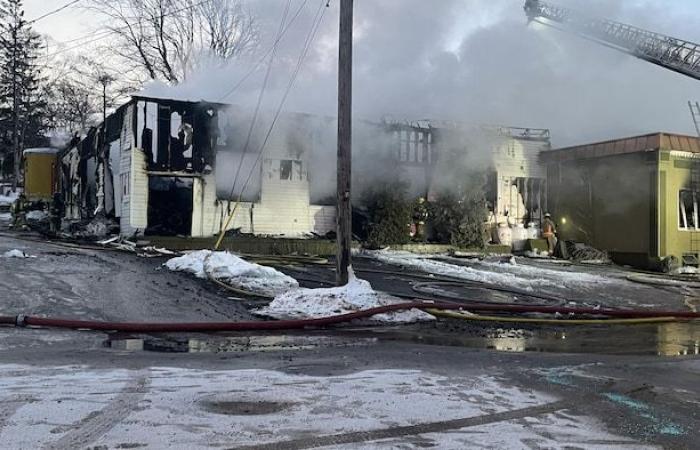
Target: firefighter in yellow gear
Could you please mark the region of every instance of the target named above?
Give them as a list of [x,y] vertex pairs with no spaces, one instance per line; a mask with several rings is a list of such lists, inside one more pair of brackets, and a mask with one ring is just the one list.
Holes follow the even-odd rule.
[[549,253],[550,255],[554,254],[557,243],[557,239],[556,234],[557,231],[555,222],[552,219],[551,214],[545,213],[542,225],[542,236],[547,240]]

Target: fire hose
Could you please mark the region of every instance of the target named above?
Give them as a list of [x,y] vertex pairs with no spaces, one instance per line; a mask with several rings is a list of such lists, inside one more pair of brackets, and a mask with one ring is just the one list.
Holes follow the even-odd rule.
[[467,306],[453,303],[434,303],[421,301],[387,305],[339,315],[320,318],[271,321],[237,322],[188,322],[180,323],[116,322],[47,318],[20,315],[16,316],[0,316],[0,325],[39,327],[85,330],[147,333],[170,332],[174,333],[187,332],[265,331],[299,330],[309,328],[318,328],[341,324],[360,319],[366,319],[376,315],[412,309],[418,309],[444,316],[457,319],[510,322],[514,320],[522,321],[526,319],[508,317],[474,316],[464,311],[489,312],[518,314],[531,313],[569,315],[584,315],[598,317],[608,317],[614,319],[589,319],[584,322],[571,319],[560,319],[556,322],[549,322],[553,319],[527,319],[541,322],[567,324],[571,320],[571,324],[637,324],[700,319],[700,313],[694,312],[666,311],[649,310],[643,311],[588,308],[477,304]]

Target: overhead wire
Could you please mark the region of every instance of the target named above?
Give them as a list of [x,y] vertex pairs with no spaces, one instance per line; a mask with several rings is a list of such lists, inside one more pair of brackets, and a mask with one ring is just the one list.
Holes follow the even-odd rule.
[[277,44],[284,28],[291,4],[292,0],[288,0],[282,16],[276,37],[275,44],[273,46],[267,68],[251,121],[241,155],[241,159],[238,165],[229,195],[229,199],[233,196],[244,160],[244,157],[249,147],[253,131],[255,127],[266,89],[268,84],[272,68],[277,51]]
[[50,16],[58,13],[82,1],[83,0],[73,0],[62,6],[48,12],[38,17],[27,22],[30,25]]
[[273,44],[261,57],[245,75],[229,90],[218,100],[223,101],[235,92],[257,69],[265,60],[269,54],[273,51],[298,17],[308,2],[308,0],[304,0],[301,4],[276,40],[273,43]]
[[[89,38],[95,36],[99,36],[85,42],[47,54],[46,57],[50,57],[67,52],[106,38],[110,36],[115,31],[128,29],[130,27],[125,25],[125,26],[116,27],[109,29],[100,31],[96,30],[81,37],[76,38],[66,41],[60,43],[63,44],[74,42]],[[202,0],[202,1],[171,11],[162,14],[163,18],[172,16],[179,13],[196,8],[214,0]]]
[[322,0],[312,22],[312,25],[307,35],[296,65],[285,91],[279,103],[272,121],[258,152],[258,156],[250,170],[236,202],[224,225],[221,229],[216,243],[214,249],[218,250],[220,247],[226,232],[232,220],[235,215],[257,166],[260,162],[267,144],[277,122],[291,90],[302,67],[305,59],[312,44],[325,14],[324,4],[327,4],[327,0]]

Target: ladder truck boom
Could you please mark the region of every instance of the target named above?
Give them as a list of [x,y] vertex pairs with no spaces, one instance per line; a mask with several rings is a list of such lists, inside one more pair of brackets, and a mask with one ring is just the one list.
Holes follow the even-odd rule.
[[695,79],[700,80],[700,44],[695,43],[653,32],[610,20],[593,18],[574,10],[547,3],[539,0],[526,0],[524,9],[529,19],[535,21],[571,32],[670,70],[677,72]]

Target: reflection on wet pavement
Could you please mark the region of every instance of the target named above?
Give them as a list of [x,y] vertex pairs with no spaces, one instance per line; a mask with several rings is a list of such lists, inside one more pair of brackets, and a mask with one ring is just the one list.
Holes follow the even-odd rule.
[[653,355],[670,357],[677,356],[700,355],[700,321],[628,326],[573,326],[565,327],[500,328],[489,325],[480,326],[453,321],[447,321],[428,325],[346,328],[331,332],[325,331],[311,332],[307,335],[209,336],[112,336],[105,342],[105,346],[117,350],[175,353],[209,353],[262,352],[339,347],[370,346],[380,341],[397,341],[417,343],[428,345],[459,346],[509,352],[530,352]]

